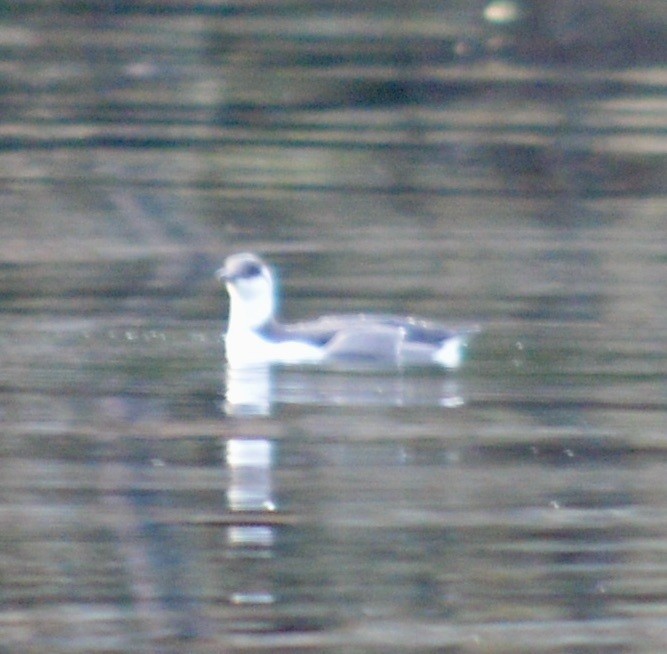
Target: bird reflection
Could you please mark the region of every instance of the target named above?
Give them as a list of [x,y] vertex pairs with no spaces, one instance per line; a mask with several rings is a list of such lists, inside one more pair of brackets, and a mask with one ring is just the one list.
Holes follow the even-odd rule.
[[273,402],[273,388],[272,371],[270,365],[260,365],[256,366],[238,367],[227,366],[225,374],[225,395],[224,410],[227,415],[240,416],[263,416],[270,415]]
[[269,573],[256,565],[251,566],[249,562],[268,561],[274,556],[275,527],[262,517],[275,512],[276,508],[273,498],[272,471],[274,463],[274,444],[270,440],[258,438],[244,439],[234,438],[227,441],[225,448],[226,463],[230,476],[230,481],[226,495],[230,511],[237,514],[255,516],[251,523],[244,524],[240,518],[239,523],[228,526],[227,531],[228,556],[240,564],[232,576],[237,581],[229,596],[232,604],[270,604],[275,601]]
[[293,404],[331,406],[437,406],[449,408],[459,407],[465,403],[458,379],[426,372],[354,372],[330,370],[279,368],[268,365],[252,366],[247,367],[228,366],[225,371],[225,394],[224,411],[229,416],[271,416],[275,404]]

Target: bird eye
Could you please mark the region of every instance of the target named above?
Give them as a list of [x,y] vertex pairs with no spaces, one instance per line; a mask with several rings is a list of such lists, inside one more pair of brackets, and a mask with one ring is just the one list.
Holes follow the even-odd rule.
[[249,263],[244,266],[242,273],[242,277],[249,278],[261,275],[261,270],[260,266],[254,263]]

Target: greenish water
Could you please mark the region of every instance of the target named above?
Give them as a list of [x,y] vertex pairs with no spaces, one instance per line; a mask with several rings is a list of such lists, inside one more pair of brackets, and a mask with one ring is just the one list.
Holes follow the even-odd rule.
[[[376,3],[315,7],[119,2],[108,10],[86,4],[31,3],[4,18],[0,158],[0,651],[45,652],[655,652],[664,649],[665,596],[667,359],[664,48],[666,23],[656,3],[638,3],[631,22],[618,2],[594,3],[598,13],[550,10],[545,3],[524,3],[512,24],[496,24],[500,3]],[[214,272],[227,254],[241,249],[262,252],[280,271],[285,318],[298,319],[330,312],[394,312],[481,326],[461,370],[450,374],[416,370],[397,374],[286,369],[239,379],[226,370],[221,339],[227,304]]]

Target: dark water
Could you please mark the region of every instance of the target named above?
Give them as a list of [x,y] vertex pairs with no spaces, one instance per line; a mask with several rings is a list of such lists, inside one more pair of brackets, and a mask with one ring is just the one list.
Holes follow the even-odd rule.
[[[225,3],[206,2],[6,3],[0,37],[0,299],[0,652],[614,652],[662,652],[667,644],[667,224],[665,216],[667,157],[667,16],[662,2]],[[482,326],[460,372],[349,373],[299,369],[264,371],[246,378],[226,371],[221,340],[227,301],[213,274],[227,254],[240,250],[260,251],[281,270],[284,314],[294,319],[330,311],[399,312]]]

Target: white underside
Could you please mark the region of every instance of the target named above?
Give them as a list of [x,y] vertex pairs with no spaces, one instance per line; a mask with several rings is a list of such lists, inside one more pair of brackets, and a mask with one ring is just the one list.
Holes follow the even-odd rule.
[[310,344],[298,341],[286,341],[275,343],[265,340],[252,331],[245,331],[241,333],[228,332],[225,337],[226,358],[229,365],[237,367],[274,363],[293,365],[318,363],[325,359],[326,354],[323,349]]

